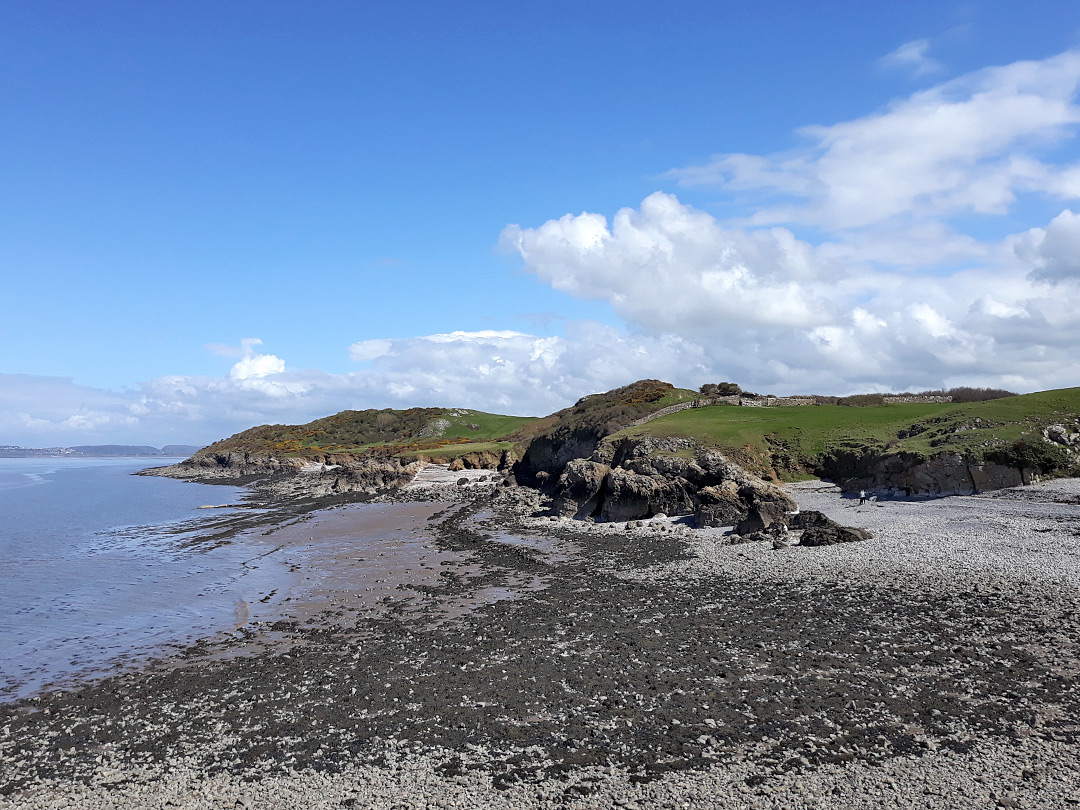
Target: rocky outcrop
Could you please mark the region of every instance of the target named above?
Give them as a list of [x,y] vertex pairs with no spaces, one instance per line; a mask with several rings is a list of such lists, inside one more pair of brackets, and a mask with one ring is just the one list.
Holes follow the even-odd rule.
[[223,481],[233,479],[274,476],[284,474],[293,474],[301,470],[307,461],[299,458],[284,458],[235,450],[230,451],[200,452],[177,464],[145,471],[146,474],[200,481]]
[[501,454],[488,451],[466,453],[454,459],[450,462],[449,469],[452,471],[457,471],[469,469],[496,469],[499,465]]
[[794,502],[778,487],[757,478],[715,451],[699,447],[687,438],[622,438],[603,443],[588,459],[575,459],[568,462],[553,488],[553,509],[558,515],[607,521],[625,521],[651,518],[656,515],[694,515],[698,526],[730,526],[749,519],[768,527],[796,509]]
[[422,466],[422,462],[414,459],[371,457],[360,459],[345,455],[328,455],[314,463],[310,459],[284,458],[248,454],[237,451],[200,453],[176,465],[148,470],[144,474],[163,476],[196,481],[249,483],[261,479],[268,488],[279,495],[299,497],[323,497],[348,493],[373,494],[381,491],[403,487],[411,481]]
[[789,528],[795,530],[802,530],[798,545],[807,546],[823,546],[849,542],[856,542],[873,538],[872,533],[865,529],[842,526],[819,511],[809,510],[797,514],[791,517],[788,524]]
[[588,458],[599,449],[603,439],[635,423],[640,419],[662,409],[660,402],[675,389],[671,384],[656,380],[640,380],[632,384],[603,393],[585,396],[573,406],[546,417],[547,427],[530,441],[520,461],[515,465],[514,474],[518,484],[540,488],[550,493],[569,463],[575,460]]
[[1080,420],[1073,424],[1052,424],[1046,427],[1042,432],[1044,439],[1051,443],[1062,447],[1071,452],[1080,452]]

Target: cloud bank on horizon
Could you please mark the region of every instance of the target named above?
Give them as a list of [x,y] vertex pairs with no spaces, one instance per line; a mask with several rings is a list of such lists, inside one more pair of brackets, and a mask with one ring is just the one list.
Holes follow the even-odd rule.
[[[1080,377],[1080,215],[1080,163],[1068,157],[1080,117],[1080,51],[986,69],[911,94],[861,118],[801,129],[802,147],[775,154],[720,154],[703,164],[672,169],[662,180],[682,190],[708,191],[746,213],[724,221],[661,190],[607,218],[603,213],[566,214],[534,226],[508,225],[498,239],[502,248],[520,256],[526,272],[568,296],[605,302],[625,328],[575,320],[555,337],[505,330],[463,331],[403,338],[368,337],[347,348],[356,370],[337,374],[291,367],[285,358],[260,350],[261,340],[246,337],[238,347],[207,346],[235,363],[221,376],[164,376],[118,392],[81,387],[65,379],[0,374],[0,436],[18,444],[83,444],[129,437],[134,441],[209,441],[256,423],[305,421],[346,408],[445,405],[512,413],[547,414],[586,394],[652,376],[689,386],[724,379],[776,394],[906,390],[952,385],[985,385],[1023,391],[1076,385]],[[882,59],[882,64],[924,75],[941,69],[917,40]]]

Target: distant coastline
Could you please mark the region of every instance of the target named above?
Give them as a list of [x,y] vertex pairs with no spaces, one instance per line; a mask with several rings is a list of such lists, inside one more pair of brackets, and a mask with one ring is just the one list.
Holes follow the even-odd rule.
[[10,445],[0,445],[0,458],[116,457],[188,457],[198,451],[201,447],[189,445],[166,445],[161,448],[149,446],[119,445],[94,445],[42,448],[27,448]]

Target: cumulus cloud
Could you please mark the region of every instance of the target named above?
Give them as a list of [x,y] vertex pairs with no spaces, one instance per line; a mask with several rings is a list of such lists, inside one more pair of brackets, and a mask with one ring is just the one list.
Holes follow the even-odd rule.
[[918,77],[938,72],[943,68],[939,62],[928,55],[930,44],[929,39],[917,39],[903,44],[879,60],[880,66],[887,69],[905,72]]
[[1036,280],[1049,282],[1080,281],[1080,216],[1067,209],[1053,219],[1046,228],[1035,228],[1013,240],[1016,255],[1031,266],[1031,277]]
[[229,375],[230,379],[241,381],[264,378],[274,374],[282,374],[285,370],[285,362],[274,355],[252,354],[238,361],[230,370]]
[[[981,265],[945,273],[907,264],[885,268],[847,256],[833,243],[815,246],[778,227],[751,231],[727,228],[706,213],[684,205],[671,195],[655,193],[636,210],[623,209],[610,224],[599,214],[568,215],[531,228],[508,226],[501,239],[520,253],[526,270],[570,294],[604,300],[638,332],[651,335],[676,335],[697,348],[698,366],[717,375],[777,393],[901,389],[947,385],[1018,385],[1026,390],[1066,384],[1080,375],[1080,364],[1066,335],[1076,336],[1080,326],[1080,292],[1049,292],[1029,278],[1008,244],[980,245]],[[1044,233],[1028,234],[1029,252],[1044,256],[1071,256],[1064,233],[1072,234],[1073,221],[1060,218]]]
[[609,228],[606,218],[598,214],[567,215],[532,229],[510,225],[501,234],[501,244],[519,252],[529,270],[557,289],[582,297],[607,300],[621,317],[654,330],[690,335],[713,333],[720,322],[727,328],[740,325],[810,326],[828,319],[829,302],[816,295],[811,285],[830,271],[811,247],[782,228],[751,232],[724,229],[709,215],[680,203],[674,196],[658,192],[645,199],[638,210],[624,208],[615,215]]
[[808,146],[785,153],[766,155],[722,154],[703,165],[674,170],[669,174],[685,186],[710,186],[778,195],[783,199],[766,204],[752,219],[755,224],[796,222],[834,229],[863,228],[899,218],[942,217],[965,213],[998,214],[1007,210],[1021,192],[1039,192],[1071,200],[1080,194],[1080,166],[1046,161],[1049,149],[1071,135],[1080,117],[1076,96],[1080,75],[1080,52],[1069,51],[1051,58],[983,69],[893,102],[885,111],[850,121],[801,129]]

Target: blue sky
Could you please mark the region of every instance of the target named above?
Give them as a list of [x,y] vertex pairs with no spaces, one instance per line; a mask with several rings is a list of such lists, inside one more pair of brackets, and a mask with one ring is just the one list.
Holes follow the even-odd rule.
[[888,390],[974,383],[1028,390],[1078,384],[1080,221],[1077,93],[1080,8],[1074,3],[819,3],[772,2],[574,3],[59,3],[6,1],[0,13],[0,444],[208,442],[261,421],[302,421],[345,408],[440,404],[525,413],[547,413],[587,393],[652,375],[688,386],[725,378],[775,393]]

